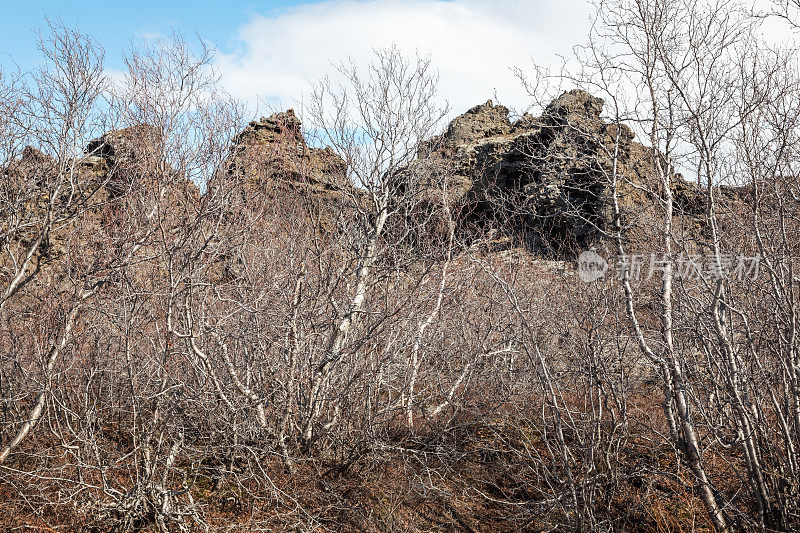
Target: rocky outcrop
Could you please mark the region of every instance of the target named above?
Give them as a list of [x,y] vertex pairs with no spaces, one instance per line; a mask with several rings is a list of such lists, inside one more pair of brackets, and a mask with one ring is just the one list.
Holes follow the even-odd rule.
[[96,196],[107,195],[109,207],[106,216],[110,222],[119,221],[126,204],[133,204],[142,201],[142,197],[153,196],[143,202],[149,205],[156,201],[160,203],[160,210],[170,223],[178,223],[186,217],[189,206],[200,198],[200,188],[183,170],[174,168],[169,162],[170,147],[165,145],[164,139],[159,129],[149,125],[137,125],[123,129],[111,131],[90,142],[81,161],[81,169],[90,187],[101,187]]
[[354,189],[346,177],[346,163],[329,148],[315,148],[308,145],[302,133],[300,120],[296,117],[293,110],[289,110],[252,122],[236,136],[230,155],[223,167],[230,176],[246,180],[253,190],[277,194],[290,189],[327,201],[340,200]]
[[[59,162],[35,148],[27,146],[19,157],[0,170],[1,190],[16,221],[23,221],[19,229],[12,232],[16,243],[24,247],[38,235],[38,230],[49,215],[58,223],[48,232],[37,253],[37,260],[48,260],[61,257],[77,246],[111,252],[111,244],[137,221],[125,219],[129,216],[135,219],[141,216],[141,206],[160,201],[160,212],[166,225],[178,224],[186,218],[189,204],[201,197],[196,184],[164,162],[160,136],[155,128],[143,125],[109,132],[89,142],[82,156]],[[87,251],[81,256],[87,260],[90,255]],[[54,190],[60,193],[53,198]]]
[[[617,172],[617,196],[623,211],[623,222],[635,227],[634,217],[654,203],[647,190],[653,190],[652,151],[635,142],[631,128],[602,119],[604,101],[578,89],[562,94],[545,108],[541,116],[525,115],[512,122],[508,108],[489,101],[452,120],[445,132],[421,146],[419,158],[396,176],[401,198],[412,198],[409,220],[421,235],[443,229],[430,212],[446,196],[455,208],[463,234],[492,234],[500,241],[523,240],[529,249],[549,257],[568,255],[570,249],[586,247],[612,225],[610,176]],[[361,202],[362,192],[348,180],[346,163],[331,149],[310,146],[303,135],[300,121],[291,109],[250,123],[237,135],[217,175],[242,197],[230,207],[235,210],[260,198],[279,202],[291,195],[305,199],[302,203],[313,209],[314,221],[327,225],[348,217],[348,208]],[[142,125],[110,132],[90,142],[78,168],[79,181],[95,205],[111,205],[103,217],[116,217],[130,197],[152,190],[151,183],[169,177],[174,186],[164,202],[178,220],[182,216],[175,209],[201,195],[194,183],[163,165],[163,141],[157,129]],[[7,171],[8,178],[34,175],[44,183],[57,171],[54,161],[31,147]],[[690,223],[706,209],[703,193],[677,175],[673,184],[676,209]],[[399,232],[410,234],[407,223]]]
[[138,185],[143,185],[136,183],[150,176],[165,172],[170,173],[171,169],[158,168],[164,158],[160,155],[164,149],[162,136],[157,128],[147,125],[138,125],[122,129],[111,131],[89,142],[85,151],[87,157],[83,160],[84,167],[97,174],[100,179],[108,178],[106,186],[113,197],[119,197]]
[[[580,89],[564,93],[547,106],[541,116],[524,115],[513,123],[509,117],[509,110],[490,101],[475,107],[453,120],[444,134],[431,140],[424,148],[439,165],[451,169],[447,183],[450,200],[460,203],[466,227],[482,229],[488,225],[525,240],[528,246],[540,252],[561,255],[567,249],[586,246],[612,224],[610,181],[613,172],[617,171],[619,200],[625,214],[649,203],[640,185],[652,178],[651,150],[633,141],[634,133],[625,125],[606,122],[601,116],[604,101]],[[695,188],[678,177],[675,184],[684,211],[698,212],[702,204]],[[431,197],[442,197],[437,191]]]

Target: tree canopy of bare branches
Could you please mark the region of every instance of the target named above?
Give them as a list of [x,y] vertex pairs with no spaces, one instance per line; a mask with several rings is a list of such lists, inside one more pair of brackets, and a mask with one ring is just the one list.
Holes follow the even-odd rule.
[[[94,40],[56,21],[40,37],[41,67],[32,72],[0,72],[0,525],[65,531],[402,530],[594,531],[647,530],[793,531],[800,527],[800,355],[796,260],[799,240],[800,73],[796,49],[766,44],[757,31],[762,16],[731,0],[707,4],[684,0],[602,0],[588,44],[576,50],[577,70],[553,76],[519,74],[535,101],[556,82],[584,89],[561,94],[542,114],[477,135],[471,147],[513,137],[514,179],[479,182],[502,167],[501,149],[479,161],[487,175],[464,175],[475,152],[448,143],[435,68],[426,56],[405,57],[397,47],[376,50],[369,66],[341,63],[336,77],[314,83],[306,106],[245,124],[246,108],[221,89],[212,50],[178,35],[130,47],[119,79],[106,76],[103,50]],[[579,244],[628,264],[614,275],[582,281],[571,260]],[[482,186],[493,216],[480,219],[468,188]],[[734,276],[738,257],[757,259],[758,269]],[[703,263],[698,277],[683,270],[687,256]],[[649,259],[647,277],[631,267],[635,257]],[[501,114],[490,101],[481,112]]]

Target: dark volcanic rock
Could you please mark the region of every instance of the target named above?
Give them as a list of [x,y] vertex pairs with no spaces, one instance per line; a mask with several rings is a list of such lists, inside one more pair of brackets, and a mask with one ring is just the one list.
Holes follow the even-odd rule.
[[[160,200],[165,225],[177,224],[186,218],[187,199],[197,199],[200,192],[194,183],[171,168],[164,168],[161,142],[156,129],[148,126],[137,126],[107,133],[89,143],[82,156],[59,162],[35,148],[27,147],[17,159],[0,171],[2,182],[0,192],[8,209],[15,209],[14,216],[26,223],[12,236],[15,243],[25,246],[38,236],[37,232],[49,215],[59,220],[48,233],[37,251],[37,261],[57,259],[71,250],[81,250],[80,256],[87,261],[104,253],[111,253],[114,240],[128,230],[123,223],[129,213],[136,220],[144,197],[151,194],[150,201]],[[161,185],[166,186],[163,197],[159,198]]]
[[331,148],[316,148],[308,145],[302,132],[300,121],[295,115],[292,109],[283,112],[252,122],[236,136],[229,155],[221,168],[225,179],[219,185],[236,191],[235,201],[240,203],[242,209],[267,203],[272,205],[273,210],[295,205],[301,210],[292,213],[292,223],[314,223],[325,232],[332,232],[349,213],[348,208],[360,197],[359,192],[348,179],[346,163]]
[[108,178],[107,188],[113,197],[119,197],[131,190],[146,184],[147,177],[173,170],[159,168],[159,164],[163,159],[163,139],[157,128],[147,125],[138,125],[109,132],[90,142],[85,150],[88,157],[84,160],[84,166],[102,179]]
[[156,157],[162,147],[162,138],[157,128],[147,125],[139,125],[109,132],[90,142],[86,149],[86,153],[108,160],[112,164],[124,164],[144,166]]
[[346,163],[328,147],[320,149],[308,146],[302,133],[300,120],[296,117],[293,110],[289,110],[252,122],[236,137],[226,167],[230,175],[246,179],[254,187],[262,189],[271,187],[301,189],[332,199],[338,199],[353,188],[346,177]]
[[[604,101],[580,89],[564,93],[548,105],[541,116],[525,115],[515,122],[510,122],[508,109],[489,101],[454,119],[444,134],[431,140],[426,146],[439,166],[451,169],[447,184],[450,199],[458,202],[465,215],[463,222],[470,230],[486,231],[487,225],[524,239],[529,247],[549,254],[562,255],[572,248],[587,246],[612,222],[610,179],[616,158],[618,178],[618,197],[624,213],[647,203],[647,199],[639,186],[652,178],[652,151],[633,141],[634,134],[626,125],[606,122],[601,116]],[[677,177],[675,187],[680,194],[681,208],[696,213],[700,205],[696,188]],[[437,190],[428,196],[442,198]]]
[[443,137],[445,146],[456,148],[463,145],[477,142],[483,139],[509,134],[512,130],[512,125],[509,119],[509,110],[503,106],[495,106],[490,99],[485,104],[474,107],[451,122]]

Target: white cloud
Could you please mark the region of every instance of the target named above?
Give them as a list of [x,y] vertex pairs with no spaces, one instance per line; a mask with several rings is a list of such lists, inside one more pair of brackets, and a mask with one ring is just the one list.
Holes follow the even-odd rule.
[[332,63],[351,58],[358,64],[367,64],[374,48],[396,44],[406,53],[429,53],[441,76],[440,93],[451,105],[454,115],[497,95],[500,102],[518,109],[524,108],[528,103],[525,93],[509,68],[530,66],[532,56],[538,64],[557,63],[557,54],[569,55],[571,47],[584,39],[588,31],[590,6],[582,0],[330,0],[295,8],[275,14],[254,16],[239,32],[240,47],[235,52],[220,55],[219,62],[225,86],[233,95],[253,102],[258,98],[277,108],[300,107],[303,95],[308,93],[310,82],[334,71]]

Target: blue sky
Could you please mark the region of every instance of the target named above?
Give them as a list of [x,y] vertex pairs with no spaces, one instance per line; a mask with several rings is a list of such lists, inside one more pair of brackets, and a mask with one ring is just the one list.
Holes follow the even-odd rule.
[[11,58],[24,70],[34,67],[38,59],[34,29],[43,25],[44,17],[61,18],[68,26],[77,26],[100,42],[106,51],[106,67],[111,71],[121,69],[121,55],[132,39],[146,39],[166,34],[174,27],[190,38],[195,32],[218,49],[216,64],[226,91],[250,103],[257,113],[292,107],[300,111],[309,83],[333,72],[332,64],[349,59],[366,65],[374,48],[397,44],[405,53],[429,55],[441,75],[440,92],[456,114],[491,98],[523,112],[529,100],[510,69],[556,62],[587,34],[590,9],[587,0],[262,0],[258,1],[154,0],[101,2],[81,0],[0,0],[0,66],[8,67]]
[[[528,110],[531,100],[511,70],[516,67],[530,73],[533,66],[559,68],[562,57],[571,57],[573,46],[585,42],[593,9],[589,0],[145,0],[114,0],[103,2],[83,0],[0,0],[0,66],[8,66],[10,57],[25,71],[37,63],[35,28],[41,26],[45,16],[58,17],[96,38],[106,50],[106,67],[111,71],[121,69],[121,53],[133,39],[146,39],[166,34],[174,27],[190,38],[195,32],[218,49],[215,65],[227,92],[249,103],[255,115],[293,106],[302,116],[302,104],[311,82],[336,73],[333,64],[350,59],[360,66],[369,63],[374,48],[396,45],[409,56],[418,53],[429,55],[440,74],[440,97],[451,105],[451,117],[491,98],[519,113]],[[778,43],[789,38],[786,28],[776,27],[765,33]]]
[[61,18],[70,26],[78,25],[82,31],[92,35],[100,41],[106,50],[109,67],[118,68],[121,52],[133,38],[166,33],[172,28],[180,29],[185,34],[199,33],[202,37],[215,43],[220,50],[231,51],[236,45],[236,30],[255,15],[275,15],[291,7],[312,3],[312,0],[215,1],[211,0],[151,0],[102,2],[82,0],[0,0],[0,48],[3,64],[7,64],[9,55],[24,69],[37,61],[35,29],[41,26],[45,17]]

